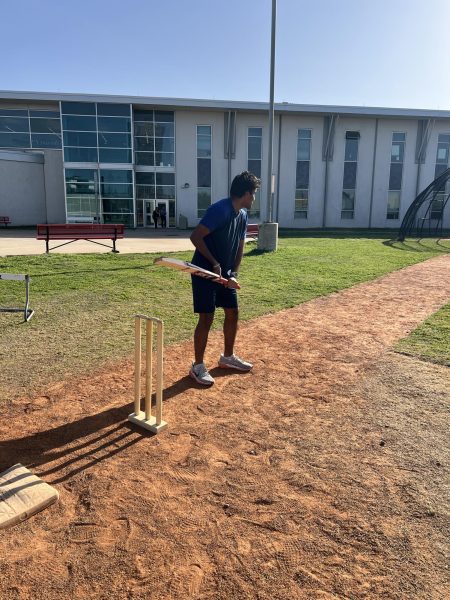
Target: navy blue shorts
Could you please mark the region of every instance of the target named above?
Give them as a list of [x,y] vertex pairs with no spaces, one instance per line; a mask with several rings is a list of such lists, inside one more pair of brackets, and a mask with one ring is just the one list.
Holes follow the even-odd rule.
[[191,277],[192,285],[194,313],[214,313],[216,307],[227,308],[238,308],[238,299],[236,289],[224,287],[224,286],[201,277],[192,275]]

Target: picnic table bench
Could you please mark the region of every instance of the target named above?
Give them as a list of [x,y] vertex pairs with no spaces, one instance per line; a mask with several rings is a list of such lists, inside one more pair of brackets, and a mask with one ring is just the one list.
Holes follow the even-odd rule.
[[259,224],[248,224],[247,226],[246,233],[246,237],[255,239],[255,241],[258,237],[259,231]]
[[10,217],[8,216],[0,216],[0,223],[3,223],[7,228],[7,225],[11,223]]
[[[37,234],[36,239],[46,241],[46,253],[49,253],[49,251],[73,242],[77,240],[84,240],[111,248],[112,252],[118,253],[119,252],[116,248],[116,240],[124,238],[124,224],[105,224],[80,223],[76,224],[37,224]],[[70,240],[52,248],[48,247],[51,240]],[[112,247],[101,242],[93,241],[99,239],[110,239],[112,242]]]

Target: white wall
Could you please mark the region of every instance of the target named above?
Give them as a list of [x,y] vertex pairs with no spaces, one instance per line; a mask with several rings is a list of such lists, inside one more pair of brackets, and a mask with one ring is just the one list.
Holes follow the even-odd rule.
[[40,222],[45,221],[45,201],[44,168],[43,156],[33,152],[29,156],[22,151],[7,151],[0,151],[0,215],[9,217],[13,226],[33,225]]

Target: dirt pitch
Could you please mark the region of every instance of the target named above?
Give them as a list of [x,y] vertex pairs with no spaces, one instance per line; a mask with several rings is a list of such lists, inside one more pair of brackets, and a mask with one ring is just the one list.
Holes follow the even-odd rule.
[[[192,350],[190,343],[166,348],[164,415],[170,428],[158,436],[146,435],[126,423],[126,415],[132,411],[133,363],[119,364],[85,379],[51,386],[41,397],[17,399],[4,408],[0,424],[0,471],[19,461],[60,491],[60,502],[33,518],[0,534],[0,599],[14,599],[132,599],[177,600],[404,599],[443,600],[450,597],[448,484],[450,457],[448,441],[450,370],[391,353],[390,346],[450,299],[450,258],[439,257],[362,285],[242,325],[237,350],[255,365],[251,374],[232,374],[212,368],[217,383],[210,389],[201,389],[185,376]],[[213,334],[210,341],[207,363],[213,366],[221,349],[221,335]]]

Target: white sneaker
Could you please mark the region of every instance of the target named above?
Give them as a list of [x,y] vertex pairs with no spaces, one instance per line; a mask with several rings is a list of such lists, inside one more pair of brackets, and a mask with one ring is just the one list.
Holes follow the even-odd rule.
[[214,379],[209,373],[204,363],[197,364],[193,363],[189,373],[190,377],[194,379],[198,383],[202,385],[210,386],[214,384]]
[[243,360],[234,354],[230,356],[225,356],[221,354],[218,364],[220,368],[228,368],[237,370],[247,372],[251,370],[253,366],[252,364]]

